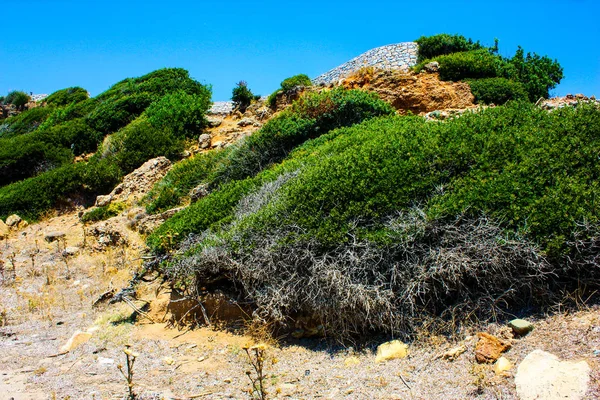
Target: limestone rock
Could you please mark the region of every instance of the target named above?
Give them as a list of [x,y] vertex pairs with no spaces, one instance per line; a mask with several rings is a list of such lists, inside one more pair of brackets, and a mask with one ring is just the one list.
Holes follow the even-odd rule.
[[200,135],[198,140],[200,148],[202,149],[206,149],[211,147],[211,135],[206,133]]
[[22,220],[18,215],[14,214],[7,217],[6,221],[6,225],[10,227],[14,227],[16,228],[17,226]]
[[376,362],[379,362],[406,357],[408,354],[408,345],[398,340],[393,340],[379,345],[377,349]]
[[347,357],[344,361],[344,365],[347,367],[350,367],[355,366],[360,364],[360,360],[358,357],[354,356],[349,356],[351,357]]
[[58,240],[63,239],[67,236],[66,235],[65,233],[61,231],[55,231],[53,232],[49,232],[45,234],[44,239],[46,242],[51,243]]
[[19,229],[23,229],[30,225],[29,224],[26,220],[22,220],[17,224],[17,228]]
[[209,191],[208,190],[208,184],[200,184],[192,189],[189,194],[190,199],[192,203],[193,203],[208,195]]
[[511,344],[485,332],[481,332],[476,335],[480,338],[476,345],[475,354],[477,362],[482,363],[491,363],[496,361],[504,351],[510,349]]
[[587,362],[560,361],[556,355],[539,350],[534,350],[519,364],[515,378],[517,393],[521,400],[537,400],[541,399],[548,400],[575,400],[584,399],[590,379],[590,367]]
[[74,256],[80,251],[79,247],[73,246],[69,246],[68,248],[67,246],[63,252],[63,254],[66,256]]
[[60,352],[69,352],[82,344],[86,342],[92,337],[92,333],[88,331],[85,332],[81,331],[76,331],[72,336],[67,342],[67,343],[60,348]]
[[251,126],[260,127],[261,125],[261,124],[252,118],[244,118],[238,122],[237,125],[243,127],[247,126]]
[[511,362],[507,358],[502,356],[496,362],[494,366],[494,370],[497,375],[503,375],[505,374],[512,369],[513,366]]
[[515,334],[520,335],[525,335],[531,331],[533,330],[534,326],[528,321],[521,319],[514,319],[508,323],[508,326],[512,329]]
[[207,118],[208,126],[211,127],[217,127],[221,125],[223,121],[223,119],[215,116],[208,116]]
[[110,195],[99,195],[101,196],[97,196],[95,204],[96,207],[103,207],[109,205],[112,200],[112,196]]
[[425,64],[423,68],[428,72],[433,73],[438,72],[440,67],[439,63],[436,61],[435,61]]
[[0,221],[0,239],[4,239],[8,237],[10,233],[9,227],[1,220]]
[[467,350],[466,346],[464,344],[460,344],[462,345],[453,348],[446,352],[442,355],[442,358],[448,360],[453,361],[456,359]]

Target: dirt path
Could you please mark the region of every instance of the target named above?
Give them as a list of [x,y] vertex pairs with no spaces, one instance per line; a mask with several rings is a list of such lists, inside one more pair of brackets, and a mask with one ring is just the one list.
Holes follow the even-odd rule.
[[[135,389],[141,399],[248,399],[250,384],[246,371],[251,370],[244,347],[253,342],[250,337],[207,328],[190,331],[170,328],[164,323],[151,323],[143,318],[131,321],[133,310],[125,303],[92,307],[92,302],[106,290],[125,286],[133,271],[140,267],[141,238],[132,233],[126,246],[109,247],[96,252],[92,238],[83,239],[83,229],[76,212],[29,226],[0,245],[0,259],[17,266],[15,279],[5,270],[5,279],[0,286],[0,399],[123,399],[126,393],[126,383],[117,366],[125,362],[124,345],[138,353],[134,368]],[[474,359],[475,336],[463,341],[467,351],[452,362],[439,358],[441,354],[460,343],[439,337],[427,336],[410,344],[408,358],[376,363],[373,349],[386,338],[373,338],[371,346],[359,351],[349,347],[338,347],[323,340],[309,339],[282,341],[266,350],[266,385],[272,398],[311,399],[516,399],[514,379],[515,366],[504,376],[494,374],[493,365],[477,364]],[[597,306],[570,314],[561,314],[534,321],[535,329],[531,334],[513,342],[513,347],[504,355],[517,366],[531,350],[540,349],[554,353],[562,359],[586,360],[593,369],[589,399],[599,396],[600,311]],[[147,300],[165,299],[165,294],[155,282],[138,289],[137,297]],[[90,332],[88,339],[64,354],[60,350],[76,331]],[[48,232],[66,232],[64,243],[48,243],[44,239]],[[485,331],[499,335],[505,327],[490,324]],[[74,254],[65,258],[62,252],[67,247],[78,247]],[[477,332],[463,332],[463,338]]]

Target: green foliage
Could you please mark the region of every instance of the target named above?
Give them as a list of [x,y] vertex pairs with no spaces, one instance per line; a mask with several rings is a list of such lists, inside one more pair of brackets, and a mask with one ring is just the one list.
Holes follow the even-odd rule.
[[501,105],[510,100],[527,100],[528,96],[522,84],[505,78],[484,78],[486,79],[468,80],[469,85],[477,103]]
[[232,95],[231,99],[233,102],[234,108],[239,109],[240,112],[244,113],[247,108],[253,100],[257,100],[261,96],[255,96],[252,92],[248,87],[246,81],[240,81],[235,86],[232,91]]
[[[187,71],[180,69],[162,69],[138,78],[132,78],[121,81],[94,99],[83,99],[83,89],[72,88],[57,92],[49,97],[51,105],[23,113],[19,117],[7,120],[0,128],[0,187],[0,209],[0,213],[9,214],[15,212],[36,219],[58,201],[74,193],[92,199],[98,194],[109,192],[123,176],[151,158],[163,155],[172,158],[178,157],[183,149],[185,137],[204,125],[204,114],[210,103],[210,88],[190,78]],[[111,135],[104,146],[86,163],[72,164],[74,154],[95,151],[105,135]],[[142,115],[153,102],[148,118]]]
[[126,208],[126,204],[120,202],[116,202],[102,207],[98,207],[94,208],[87,212],[81,217],[81,221],[85,223],[91,222],[102,221],[118,215]]
[[300,86],[308,87],[312,86],[312,82],[308,76],[304,74],[299,74],[285,79],[280,83],[280,88],[276,90],[268,97],[267,102],[271,108],[275,108],[276,104],[276,97],[279,92],[282,91],[286,92]]
[[187,197],[192,189],[201,184],[211,182],[214,178],[215,171],[219,170],[227,158],[233,147],[229,147],[224,149],[198,154],[192,158],[187,159],[175,164],[167,174],[151,191],[147,196],[145,200],[148,204],[145,210],[151,214],[164,211],[177,206]]
[[104,134],[108,134],[116,131],[125,126],[138,117],[153,101],[153,97],[149,93],[141,92],[105,101],[99,104],[91,114],[86,118],[87,122],[90,126]]
[[18,114],[10,117],[4,120],[0,126],[0,138],[9,138],[31,132],[37,129],[54,111],[54,107],[35,107]]
[[[534,102],[541,98],[548,98],[550,90],[556,87],[563,78],[563,70],[558,62],[547,57],[529,53],[525,56],[524,51],[520,46],[512,58],[505,58],[498,55],[498,41],[496,40],[495,47],[486,49],[468,39],[461,36],[452,36],[443,34],[431,37],[422,37],[418,41],[423,43],[424,47],[419,47],[419,64],[414,67],[415,72],[420,72],[425,64],[434,60],[440,63],[440,79],[454,81],[493,78],[505,78],[521,84],[527,94],[529,101]],[[490,96],[490,91],[497,90],[499,99],[521,97],[521,91],[515,83],[511,84],[505,81],[496,80],[480,84],[477,88],[486,92],[486,96]]]
[[471,38],[467,39],[461,35],[439,34],[430,37],[423,36],[416,40],[419,47],[418,52],[418,57],[417,62],[421,62],[428,59],[443,55],[460,52],[465,52],[483,49],[483,46],[478,42],[480,41],[474,43]]
[[162,155],[172,159],[178,157],[184,149],[184,142],[183,138],[176,137],[173,132],[165,129],[158,129],[154,127],[144,118],[140,118],[119,131],[112,136],[100,153],[114,161],[124,173],[129,173],[149,159]]
[[554,88],[559,84],[563,77],[563,69],[556,60],[552,60],[546,56],[542,57],[534,53],[528,53],[525,57],[523,49],[519,47],[514,56],[510,61],[515,71],[515,79],[522,82],[529,96],[529,100],[534,102],[541,98],[549,98],[549,90]]
[[77,103],[85,100],[89,98],[88,93],[86,90],[80,87],[72,87],[60,90],[53,93],[43,100],[49,105],[54,105],[59,107],[68,105],[72,103]]
[[12,91],[7,94],[7,95],[3,101],[7,104],[11,104],[20,109],[30,101],[30,97],[25,92],[19,91]]
[[[148,207],[149,211],[163,210],[165,206],[173,206],[189,193],[194,184],[205,183],[213,190],[221,187],[217,194],[207,196],[214,200],[203,200],[190,206],[181,216],[166,222],[164,230],[174,244],[188,233],[198,229],[198,222],[203,226],[215,221],[215,216],[225,216],[229,215],[235,202],[262,179],[239,186],[235,183],[255,175],[284,159],[292,149],[309,139],[317,137],[333,129],[354,124],[380,115],[392,115],[394,112],[390,105],[382,101],[374,94],[362,91],[337,89],[320,93],[312,93],[303,97],[276,117],[272,119],[260,130],[235,147],[227,149],[217,156],[205,157],[197,157],[167,176],[164,183],[159,184],[152,195],[153,201]],[[216,210],[214,205],[207,206],[207,201],[214,201],[218,204],[227,204],[227,210]],[[153,242],[156,246],[161,242],[161,238],[153,238]],[[223,190],[229,194],[226,200],[221,198]],[[210,212],[215,215],[207,216],[203,212]]]
[[210,107],[211,92],[208,88],[204,88],[203,94],[188,94],[184,91],[180,91],[166,95],[147,108],[146,113],[149,123],[157,129],[171,131],[175,137],[182,138],[186,137],[189,138],[199,134],[207,125],[207,121],[205,115]]

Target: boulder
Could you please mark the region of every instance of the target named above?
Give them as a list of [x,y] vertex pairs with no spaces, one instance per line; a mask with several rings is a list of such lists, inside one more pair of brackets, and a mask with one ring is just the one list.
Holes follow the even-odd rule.
[[534,350],[519,364],[515,378],[517,393],[520,400],[537,400],[541,399],[548,400],[575,400],[584,399],[589,385],[591,369],[587,362],[560,361],[558,357],[550,353],[540,350]]
[[511,348],[511,346],[509,342],[500,339],[494,336],[484,332],[481,332],[476,335],[480,338],[476,345],[475,356],[478,363],[492,363],[499,359],[502,353]]
[[238,122],[237,125],[242,127],[251,126],[260,127],[261,125],[261,124],[252,118],[244,118]]
[[103,207],[109,205],[112,199],[112,196],[110,195],[100,195],[96,197],[95,207]]
[[202,149],[206,149],[211,147],[211,135],[205,133],[200,135],[198,140],[200,148]]
[[223,121],[223,119],[216,116],[208,116],[207,118],[208,126],[211,127],[217,127],[221,125]]
[[379,362],[402,358],[405,358],[408,354],[408,345],[398,340],[394,340],[389,342],[384,343],[378,346],[376,358],[375,362]]
[[10,233],[10,230],[8,226],[1,220],[0,221],[0,240],[8,237]]
[[68,256],[74,256],[80,251],[79,247],[73,246],[69,246],[63,251],[63,255]]
[[508,325],[513,331],[515,334],[520,335],[525,335],[531,331],[533,330],[534,326],[528,321],[521,319],[514,319],[509,322]]
[[430,73],[434,73],[439,71],[440,66],[438,62],[437,61],[433,61],[424,65],[423,68],[424,70]]
[[6,221],[6,225],[7,225],[10,227],[14,227],[16,228],[17,226],[22,220],[18,215],[14,214],[7,217]]
[[84,343],[88,341],[92,336],[92,332],[86,331],[87,332],[80,331],[76,331],[72,336],[67,342],[67,343],[60,348],[60,352],[69,352]]
[[65,233],[61,231],[53,231],[55,232],[50,232],[45,234],[44,239],[46,242],[51,243],[58,240],[63,239],[67,236],[66,235]]

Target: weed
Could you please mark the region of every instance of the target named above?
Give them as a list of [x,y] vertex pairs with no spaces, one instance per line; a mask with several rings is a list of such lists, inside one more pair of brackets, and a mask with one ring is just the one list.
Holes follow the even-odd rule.
[[134,369],[133,371],[135,361],[138,356],[138,354],[134,352],[130,349],[130,346],[126,345],[123,351],[126,356],[126,371],[125,373],[122,364],[117,365],[118,370],[119,370],[125,379],[127,383],[128,395],[128,400],[136,400],[137,396],[133,389],[134,385],[133,381]]
[[249,391],[252,399],[263,400],[267,399],[267,392],[265,386],[266,377],[264,373],[264,368],[266,349],[266,345],[262,344],[258,344],[250,347],[247,346],[243,348],[247,355],[248,361],[254,371],[248,370],[246,373],[252,385]]

